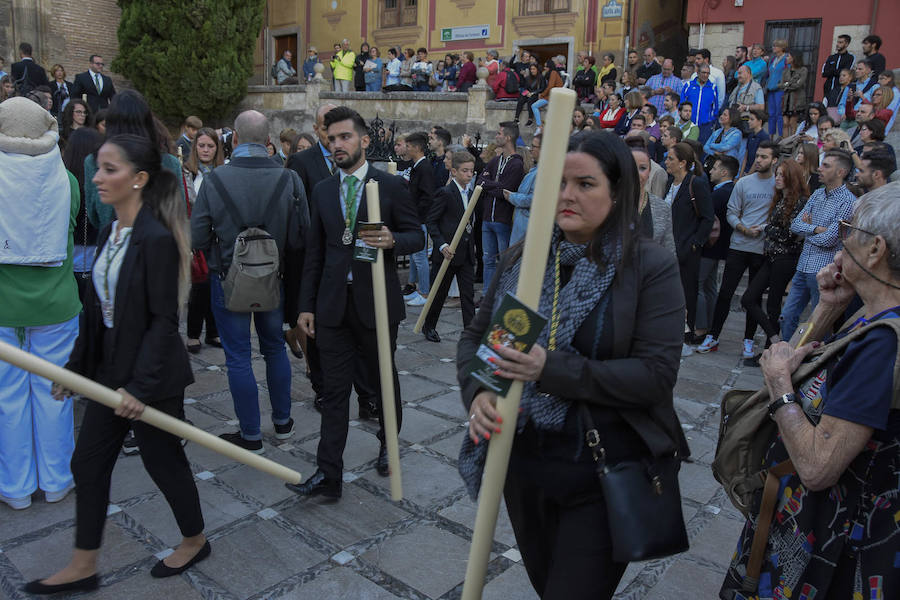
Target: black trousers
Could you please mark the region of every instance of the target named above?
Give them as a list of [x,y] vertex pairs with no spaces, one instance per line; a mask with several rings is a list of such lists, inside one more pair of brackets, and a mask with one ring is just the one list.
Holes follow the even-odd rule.
[[593,464],[589,462],[576,463],[541,456],[532,444],[526,444],[517,436],[512,452],[504,493],[509,515],[528,576],[534,588],[542,600],[598,600],[611,599],[628,563],[615,562],[612,557],[612,543],[605,503]]
[[[742,305],[750,316],[762,327],[768,338],[780,334],[780,319],[783,295],[795,272],[799,257],[788,255],[780,255],[776,257],[766,257],[762,265],[750,282],[748,287],[741,299]],[[761,304],[762,296],[768,290],[766,309],[764,312]]]
[[700,271],[701,253],[699,249],[682,258],[679,263],[680,276],[686,304],[686,316],[687,324],[691,332],[694,332],[695,326],[697,303],[697,299],[699,284],[698,280]]
[[[375,392],[378,407],[382,407],[376,331],[366,327],[359,318],[352,293],[349,293],[341,326],[329,327],[320,325],[316,327],[317,341],[324,377],[324,390],[321,414],[320,439],[317,452],[317,465],[329,480],[342,477],[343,464],[342,457],[347,438],[349,425],[349,398],[353,381],[347,374],[352,373],[356,363],[362,359],[366,366],[368,381],[376,383]],[[402,407],[398,374],[393,358],[396,347],[398,324],[389,326],[394,393],[398,432],[402,422]],[[383,444],[385,439],[383,414],[379,414],[379,430],[377,437]]]
[[219,337],[214,316],[212,311],[210,285],[209,281],[198,283],[192,283],[188,302],[187,323],[187,337],[191,339],[199,339],[205,322],[206,328],[206,341]]
[[[177,437],[139,421],[132,421],[116,416],[112,409],[95,402],[88,402],[71,462],[71,468],[76,486],[76,533],[75,548],[94,551],[100,547],[108,509],[111,476],[124,439],[129,429],[133,429],[145,469],[163,494],[170,506],[183,536],[190,537],[202,533],[204,525],[198,493],[189,464],[180,441]],[[154,402],[153,407],[179,419],[183,408],[183,395]]]
[[[357,355],[353,368],[353,387],[357,394],[359,406],[380,402],[375,390],[369,379],[365,358]],[[306,354],[310,370],[310,377],[312,388],[317,396],[324,396],[324,376],[322,366],[322,362],[317,344],[316,338],[307,337],[307,349]]]
[[[457,265],[450,264],[438,289],[430,291],[434,296],[431,307],[423,325],[424,330],[435,328],[438,319],[447,297],[454,275],[457,279],[460,295],[460,303],[462,312],[463,326],[467,327],[475,315],[474,300],[474,289],[475,265],[466,259],[463,264]],[[441,257],[440,261],[432,259],[430,282],[435,280],[443,260],[443,255],[437,250],[433,253],[433,257]]]
[[522,111],[526,106],[529,116],[529,121],[533,118],[531,114],[531,107],[539,97],[538,93],[527,96],[519,95],[516,106],[514,120],[518,121]]
[[[738,285],[745,271],[749,269],[749,281],[753,281],[764,262],[764,255],[739,250],[729,249],[726,259],[724,271],[714,311],[713,323],[709,333],[713,338],[718,339],[731,308],[731,301]],[[757,326],[757,322],[752,312],[746,312],[744,339],[750,339],[754,337]]]

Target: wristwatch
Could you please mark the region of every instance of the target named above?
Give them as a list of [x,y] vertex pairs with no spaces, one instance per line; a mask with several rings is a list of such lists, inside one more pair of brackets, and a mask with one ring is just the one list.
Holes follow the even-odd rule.
[[767,410],[770,418],[774,419],[778,409],[788,404],[797,403],[797,399],[794,393],[792,392],[783,395],[770,403]]

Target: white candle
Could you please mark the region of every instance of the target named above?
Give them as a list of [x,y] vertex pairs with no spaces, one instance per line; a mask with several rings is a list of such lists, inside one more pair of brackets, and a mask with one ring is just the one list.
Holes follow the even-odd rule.
[[[372,263],[372,274],[376,330],[384,428],[390,474],[391,498],[396,501],[403,499],[399,454],[398,431],[393,378],[385,275],[384,250],[379,248],[376,262]],[[367,217],[370,222],[381,222],[378,182],[370,180],[366,185]]]
[[[474,188],[474,192],[462,217],[459,222],[453,237],[449,245],[449,249],[451,253],[455,253],[459,243],[482,192],[483,187],[479,185]],[[420,333],[433,301],[435,294],[430,294],[427,298],[426,302],[414,327],[414,333]],[[435,279],[430,286],[433,291],[438,289],[449,267],[451,261],[445,257],[437,274]],[[432,251],[440,251],[436,249]]]
[[[541,158],[537,172],[535,190],[531,207],[516,295],[526,305],[537,310],[555,220],[559,189],[568,142],[571,118],[576,98],[575,91],[564,88],[554,88],[551,92],[542,142]],[[461,600],[477,600],[481,597],[510,455],[516,428],[516,424],[523,386],[522,382],[514,380],[507,396],[498,398],[497,407],[504,424],[501,433],[493,435],[489,442],[463,592]]]
[[387,171],[389,174],[396,175],[397,171],[397,163],[393,161],[389,161],[387,165]]

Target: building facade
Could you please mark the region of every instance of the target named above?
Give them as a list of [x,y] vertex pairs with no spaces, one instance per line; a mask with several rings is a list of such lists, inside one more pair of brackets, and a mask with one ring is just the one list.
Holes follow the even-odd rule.
[[686,20],[689,30],[689,43],[691,47],[703,47],[711,49],[713,63],[719,66],[725,56],[734,54],[735,46],[763,43],[768,50],[775,39],[786,39],[790,47],[801,52],[804,62],[817,76],[815,80],[810,80],[810,97],[822,98],[824,80],[821,76],[821,66],[834,49],[837,37],[842,34],[850,35],[852,40],[849,51],[858,58],[862,56],[861,40],[871,33],[878,35],[885,41],[880,51],[885,55],[888,69],[900,66],[900,47],[890,33],[900,22],[900,1],[858,0],[851,4],[838,0],[701,0],[686,0]]
[[295,63],[304,61],[308,45],[316,46],[321,61],[327,63],[333,55],[333,45],[345,38],[350,40],[352,49],[357,52],[363,41],[379,47],[383,57],[390,47],[427,48],[431,60],[442,59],[446,54],[473,51],[477,57],[483,57],[489,49],[497,50],[501,57],[509,57],[519,48],[528,48],[544,60],[559,53],[567,57],[568,65],[582,49],[598,57],[601,52],[613,51],[619,65],[626,45],[654,45],[663,56],[679,56],[686,50],[686,32],[683,27],[683,0],[440,0],[268,0],[265,18],[256,53],[256,73],[253,83],[269,83],[268,68],[286,49],[293,50]]

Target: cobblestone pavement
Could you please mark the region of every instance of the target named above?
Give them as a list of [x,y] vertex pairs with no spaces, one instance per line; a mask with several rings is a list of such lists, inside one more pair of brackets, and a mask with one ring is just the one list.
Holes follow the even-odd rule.
[[[279,481],[191,443],[186,448],[198,485],[213,553],[209,559],[179,577],[159,581],[149,576],[149,568],[181,538],[164,498],[150,480],[136,456],[121,456],[114,473],[109,514],[101,556],[101,589],[89,597],[116,599],[319,599],[460,598],[476,506],[468,498],[455,468],[466,419],[459,400],[453,356],[461,328],[460,309],[447,307],[437,327],[443,341],[436,345],[411,332],[419,309],[411,309],[400,330],[396,355],[405,410],[400,442],[405,499],[392,503],[387,480],[375,474],[377,448],[376,422],[352,420],[346,452],[343,498],[337,502],[299,498]],[[691,550],[676,557],[629,565],[616,597],[622,599],[715,598],[742,523],[711,474],[721,395],[728,387],[757,388],[762,382],[758,368],[745,367],[739,355],[743,313],[731,312],[719,352],[684,358],[675,390],[677,406],[694,458],[680,470],[684,510]],[[68,561],[74,534],[74,494],[57,504],[47,504],[39,491],[29,509],[17,513],[0,503],[0,598],[23,599],[22,583],[52,573]],[[263,415],[265,456],[299,470],[306,477],[313,473],[320,419],[312,407],[312,391],[301,362],[293,359],[292,395],[296,434],[285,442],[275,440],[268,417],[264,362],[255,354],[253,366],[260,385],[260,402]],[[236,429],[221,350],[206,347],[192,359],[197,382],[186,390],[186,418],[214,435]],[[528,581],[505,510],[501,508],[484,599],[536,599]]]

